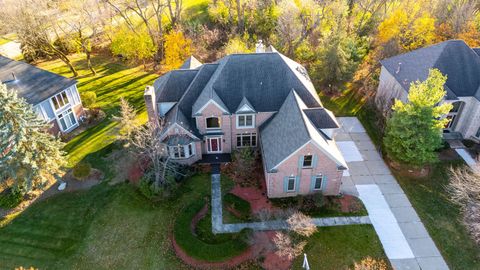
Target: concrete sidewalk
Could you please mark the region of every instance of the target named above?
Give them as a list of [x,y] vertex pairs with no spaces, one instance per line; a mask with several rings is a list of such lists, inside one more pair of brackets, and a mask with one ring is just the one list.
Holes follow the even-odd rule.
[[[212,174],[211,178],[212,182],[212,196],[211,200],[212,208],[212,231],[215,233],[234,233],[239,232],[243,229],[247,228],[257,231],[284,230],[289,228],[286,220],[272,220],[261,222],[240,223],[230,224],[224,224],[223,221],[222,198],[221,191],[220,174],[218,173],[217,165],[212,165]],[[352,217],[341,217],[319,218],[313,218],[313,222],[317,227],[355,225],[362,224],[371,224],[370,220],[368,216],[354,216]]]
[[[358,196],[364,201],[375,229],[394,268],[398,270],[430,270],[439,270],[448,269],[447,265],[408,199],[380,155],[361,124],[356,117],[339,117],[338,120],[342,126],[335,136],[336,140],[342,145],[357,148],[346,150],[346,154],[360,152],[363,160],[359,161],[357,154],[354,161],[346,161],[349,168],[348,176],[344,176],[342,182],[342,192]],[[384,208],[374,204],[383,204]],[[413,252],[413,257],[409,255]],[[390,236],[387,234],[395,234]]]

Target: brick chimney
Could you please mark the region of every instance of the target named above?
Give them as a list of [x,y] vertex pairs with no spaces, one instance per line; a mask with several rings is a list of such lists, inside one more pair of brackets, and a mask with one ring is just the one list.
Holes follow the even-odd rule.
[[149,121],[156,124],[158,123],[158,119],[157,108],[156,103],[155,90],[153,86],[147,86],[144,93],[144,97]]

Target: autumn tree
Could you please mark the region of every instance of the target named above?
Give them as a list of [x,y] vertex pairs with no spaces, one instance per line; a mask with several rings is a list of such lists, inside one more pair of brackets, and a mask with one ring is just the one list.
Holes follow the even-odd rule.
[[51,57],[57,57],[67,65],[75,77],[79,75],[67,54],[62,47],[62,42],[57,42],[64,38],[60,35],[60,31],[56,19],[62,16],[61,12],[53,2],[46,0],[25,0],[15,1],[7,0],[3,5],[8,8],[2,10],[1,15],[6,17],[9,28],[13,30],[18,36],[18,38],[22,44],[23,48],[29,48],[43,55]]
[[124,26],[116,30],[113,36],[111,46],[111,50],[113,54],[117,55],[121,55],[128,59],[135,60],[139,60],[143,62],[145,69],[146,67],[146,61],[155,55],[156,48],[154,44],[148,34],[144,29],[140,29],[136,30],[136,34],[132,35],[128,29]]
[[417,81],[412,83],[408,95],[408,103],[396,100],[392,108],[393,112],[391,118],[387,120],[386,136],[384,140],[386,149],[391,158],[397,161],[411,165],[420,166],[436,161],[437,157],[435,150],[441,147],[442,141],[442,130],[448,122],[448,119],[442,117],[452,109],[452,104],[442,102],[446,93],[444,89],[444,85],[447,79],[440,71],[436,69],[430,70],[428,78],[424,82]]
[[230,39],[229,40],[225,47],[224,51],[226,55],[237,53],[245,53],[252,52],[252,49],[248,48],[248,46],[245,41],[241,38],[237,36]]
[[43,120],[39,119],[32,106],[23,99],[18,97],[16,92],[7,89],[6,85],[0,83],[0,181],[11,179],[14,181],[16,189],[22,192],[28,192],[36,187],[40,187],[52,177],[60,177],[62,173],[62,168],[65,164],[65,157],[62,148],[65,145],[46,131],[51,127]]
[[397,53],[401,52],[410,51],[433,43],[435,39],[435,19],[418,3],[413,4],[405,4],[393,11],[392,14],[381,23],[378,28],[377,40],[380,46],[389,43],[394,44],[397,50]]
[[191,46],[192,42],[190,39],[185,37],[183,33],[179,31],[172,31],[165,36],[165,66],[169,69],[175,69],[179,68],[182,64],[191,54]]

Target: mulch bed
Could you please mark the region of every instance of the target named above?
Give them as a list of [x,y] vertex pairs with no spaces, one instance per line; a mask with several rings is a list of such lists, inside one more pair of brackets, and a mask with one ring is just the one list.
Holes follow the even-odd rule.
[[[243,263],[254,259],[254,255],[252,247],[250,247],[243,253],[226,261],[222,262],[209,262],[196,259],[191,257],[183,251],[176,241],[172,233],[171,237],[172,245],[177,256],[185,263],[191,266],[196,268],[207,269],[217,268],[218,269],[233,268]],[[193,234],[195,234],[195,229],[198,223],[208,212],[209,208],[209,204],[207,202],[204,207],[195,215],[191,222],[190,228]]]

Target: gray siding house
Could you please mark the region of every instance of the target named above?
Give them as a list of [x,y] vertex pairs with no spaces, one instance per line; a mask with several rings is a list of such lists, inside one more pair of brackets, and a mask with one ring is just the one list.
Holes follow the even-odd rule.
[[422,81],[427,78],[429,70],[435,68],[439,70],[448,77],[445,85],[446,95],[443,102],[453,103],[453,109],[445,116],[450,120],[443,130],[445,139],[454,138],[465,138],[480,141],[480,50],[471,48],[463,40],[450,40],[386,59],[381,61],[381,69],[380,80],[376,98],[376,103],[378,107],[386,111],[390,110],[395,98],[406,102],[411,83],[418,80]]
[[67,133],[79,126],[79,119],[83,116],[84,112],[76,84],[76,81],[38,68],[24,62],[16,61],[0,55],[0,81],[8,87],[6,88],[16,91],[19,97],[23,98],[29,103],[33,105],[39,117],[47,122],[52,124],[51,133],[56,134],[60,132]]

